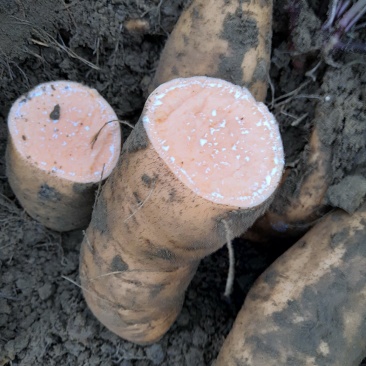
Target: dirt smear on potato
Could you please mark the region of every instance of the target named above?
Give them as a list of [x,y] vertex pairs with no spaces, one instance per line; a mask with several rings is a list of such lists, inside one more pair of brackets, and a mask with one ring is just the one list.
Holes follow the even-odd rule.
[[[254,246],[249,243],[237,242],[235,246],[237,271],[233,295],[229,304],[222,297],[228,265],[226,248],[203,261],[188,291],[182,313],[167,335],[153,346],[142,347],[123,341],[100,325],[87,308],[78,285],[79,248],[83,232],[74,232],[61,235],[47,230],[28,216],[19,205],[10,189],[5,175],[6,117],[13,101],[41,82],[64,79],[82,82],[95,88],[114,108],[119,118],[135,123],[144,105],[147,89],[153,77],[160,53],[182,10],[190,0],[153,1],[99,0],[95,2],[43,0],[0,0],[0,365],[120,365],[124,366],[175,365],[211,365],[229,331],[246,293],[255,279],[284,248]],[[267,104],[274,112],[280,124],[285,147],[287,165],[297,167],[298,175],[311,131],[316,104],[321,103],[327,118],[320,122],[321,137],[332,149],[332,191],[328,194],[330,206],[338,206],[344,203],[346,191],[356,189],[366,177],[365,118],[365,57],[354,55],[338,55],[341,67],[322,66],[316,78],[294,93],[308,79],[304,74],[318,62],[317,52],[310,52],[320,41],[314,36],[322,23],[318,18],[319,1],[309,0],[297,22],[296,32],[290,35],[291,21],[288,11],[283,11],[288,1],[276,0],[274,6],[274,26],[272,60],[270,76],[273,86],[268,93]],[[231,24],[237,32],[231,36],[245,36],[233,18]],[[364,200],[364,194],[360,191],[357,196],[352,207]],[[116,259],[113,268],[122,269],[123,263]],[[130,131],[129,127],[122,127],[126,139]],[[277,98],[293,92],[286,100]]]

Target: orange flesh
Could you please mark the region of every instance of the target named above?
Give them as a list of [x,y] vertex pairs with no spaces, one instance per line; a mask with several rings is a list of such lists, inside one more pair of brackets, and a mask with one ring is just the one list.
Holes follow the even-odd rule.
[[283,148],[279,130],[274,117],[263,103],[257,103],[248,90],[221,80],[207,77],[194,77],[183,79],[176,79],[160,86],[152,93],[147,102],[147,112],[143,120],[145,128],[154,148],[178,178],[197,194],[213,202],[245,208],[255,207],[272,195],[280,180],[284,164]]
[[[80,183],[96,182],[100,180],[103,172],[103,178],[107,177],[116,165],[120,152],[121,138],[120,127],[115,113],[108,103],[95,90],[74,82],[64,81],[58,81],[38,85],[25,96],[18,99],[11,108],[8,119],[8,127],[14,144],[20,154],[32,164],[36,165],[41,169],[47,171],[56,176]],[[113,120],[101,130],[101,131],[92,149],[92,140],[105,123]]]

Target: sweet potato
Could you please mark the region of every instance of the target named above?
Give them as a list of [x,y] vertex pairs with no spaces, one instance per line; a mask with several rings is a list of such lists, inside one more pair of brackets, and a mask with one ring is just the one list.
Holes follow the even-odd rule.
[[270,60],[272,29],[272,0],[252,0],[239,2],[235,0],[194,0],[190,6],[183,12],[167,42],[161,56],[150,91],[162,83],[178,77],[187,77],[202,75],[219,78],[247,87],[258,101],[264,101],[267,91],[268,72]]
[[[95,197],[95,189],[101,177],[106,178],[115,166],[119,157],[121,146],[121,134],[117,116],[109,105],[95,90],[74,82],[64,81],[56,81],[39,85],[16,101],[10,111],[8,118],[9,136],[6,155],[7,173],[10,185],[21,204],[30,215],[47,227],[59,231],[65,231],[86,227],[90,220],[92,208]],[[92,139],[106,123],[114,119],[101,130],[96,141]]]
[[366,205],[352,216],[338,209],[326,216],[300,240],[266,270],[255,283],[249,292],[242,309],[239,313],[232,329],[224,343],[214,366],[259,365],[311,365],[358,366],[366,352]]
[[85,298],[94,315],[108,328],[125,339],[141,344],[157,341],[168,330],[180,311],[185,291],[195,272],[201,258],[215,251],[252,224],[266,209],[281,177],[283,165],[283,150],[278,127],[273,117],[262,103],[257,103],[247,90],[222,80],[203,77],[171,80],[157,88],[148,99],[141,117],[125,144],[119,164],[104,186],[96,204],[91,223],[82,244],[80,268],[80,278]]

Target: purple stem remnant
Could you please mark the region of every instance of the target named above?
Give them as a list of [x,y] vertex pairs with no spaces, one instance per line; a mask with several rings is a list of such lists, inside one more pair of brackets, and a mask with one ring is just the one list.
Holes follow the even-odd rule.
[[341,3],[339,6],[339,8],[337,12],[337,16],[338,18],[341,17],[349,6],[350,4],[350,0],[345,1],[342,5]]
[[366,0],[360,0],[351,7],[339,22],[339,26],[344,28],[345,33],[346,32],[364,15],[366,11]]
[[321,29],[326,30],[330,30],[331,34],[325,48],[328,52],[334,49],[341,49],[346,51],[366,53],[366,45],[361,43],[356,43],[352,42],[346,43],[341,41],[341,37],[351,29],[366,12],[366,0],[358,0],[350,7],[351,1],[349,0],[344,1],[334,0],[333,1],[330,8],[328,19]]

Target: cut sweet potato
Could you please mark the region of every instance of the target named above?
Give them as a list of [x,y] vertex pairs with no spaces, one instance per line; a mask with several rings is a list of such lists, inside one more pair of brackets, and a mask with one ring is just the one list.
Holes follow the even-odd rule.
[[277,123],[264,105],[256,102],[247,90],[219,79],[197,77],[173,80],[160,86],[149,97],[140,120],[126,142],[120,163],[107,181],[97,201],[91,222],[82,245],[80,275],[86,301],[97,318],[111,330],[127,340],[142,344],[157,341],[169,328],[179,314],[187,287],[201,258],[215,251],[252,224],[266,210],[281,177],[283,166],[283,150]]
[[[87,226],[90,220],[96,183],[109,175],[116,164],[120,154],[121,142],[121,135],[117,116],[109,105],[95,90],[74,82],[64,81],[56,81],[39,85],[26,95],[19,98],[11,108],[8,118],[9,137],[7,151],[7,173],[10,185],[22,205],[29,214],[47,227],[61,232]],[[113,120],[100,131],[96,142],[93,139],[105,123]]]

